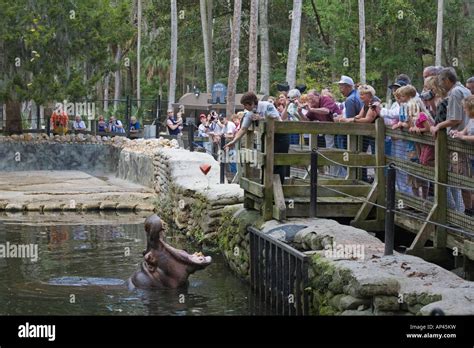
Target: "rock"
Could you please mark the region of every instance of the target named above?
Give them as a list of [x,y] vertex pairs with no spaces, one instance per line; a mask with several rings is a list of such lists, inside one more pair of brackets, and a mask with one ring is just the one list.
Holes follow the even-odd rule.
[[369,298],[378,295],[397,296],[400,290],[400,284],[396,279],[381,275],[373,274],[375,275],[369,275],[363,278],[355,278],[350,282],[352,283],[345,286],[344,292],[354,297],[361,298]]
[[149,204],[139,204],[135,207],[135,211],[154,211],[155,209],[155,207],[153,205]]
[[346,310],[341,313],[342,316],[373,316],[374,314],[371,309],[368,309],[363,311],[355,310]]
[[130,203],[120,203],[116,206],[116,210],[120,210],[133,211],[137,205],[138,204]]
[[373,301],[374,311],[399,311],[400,307],[400,303],[398,301],[398,297],[392,296],[375,296]]
[[10,203],[5,206],[5,211],[12,212],[22,211],[26,209],[25,208],[23,205],[19,204]]
[[343,295],[340,299],[339,306],[340,310],[350,310],[355,309],[359,310],[359,307],[366,308],[371,305],[370,304],[370,300],[368,299],[355,298],[355,297],[348,295]]
[[45,203],[44,208],[43,206],[43,211],[62,211],[65,204],[63,203]]
[[82,209],[84,211],[95,211],[100,209],[101,202],[88,202],[83,204]]
[[116,208],[118,204],[117,202],[111,202],[105,201],[107,202],[102,202],[99,207],[100,210],[116,210]]

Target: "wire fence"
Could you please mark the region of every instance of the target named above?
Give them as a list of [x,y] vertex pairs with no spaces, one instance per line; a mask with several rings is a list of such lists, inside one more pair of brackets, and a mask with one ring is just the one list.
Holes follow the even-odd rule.
[[[448,223],[444,224],[428,218],[428,212],[433,208],[433,197],[427,196],[423,198],[421,189],[417,190],[412,185],[412,194],[407,190],[404,192],[400,192],[400,186],[396,185],[397,195],[397,201],[395,214],[417,220],[422,223],[426,223],[452,231],[470,239],[474,239],[474,218],[467,211],[463,214],[453,214],[453,208],[447,208]],[[426,187],[428,187],[427,192],[429,192],[429,188],[439,184],[448,192],[447,197],[449,197],[449,191],[454,190],[460,192],[465,192],[474,193],[474,187],[463,185],[455,185],[447,183],[443,183],[427,177],[428,175],[415,174],[405,169],[403,164],[392,162],[382,166],[345,166],[350,168],[353,167],[364,169],[379,169],[392,167],[396,169],[396,182],[400,184],[399,178],[406,179],[406,184],[418,180]],[[324,184],[317,185],[337,194],[386,210],[387,206],[372,202],[366,199],[352,195]],[[345,164],[333,160],[324,155],[323,151],[317,151],[318,155],[337,166],[342,166]],[[471,149],[467,146],[465,147]]]

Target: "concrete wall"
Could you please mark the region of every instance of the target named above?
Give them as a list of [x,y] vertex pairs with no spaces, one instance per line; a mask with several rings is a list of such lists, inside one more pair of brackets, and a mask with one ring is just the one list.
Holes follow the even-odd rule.
[[105,144],[60,143],[13,142],[9,143],[0,143],[0,171],[18,171],[41,170],[78,170],[90,173],[116,173],[118,168],[120,148]]
[[117,176],[122,179],[148,187],[153,188],[154,186],[154,172],[153,157],[146,154],[130,152],[123,150],[119,155],[119,160],[117,166]]

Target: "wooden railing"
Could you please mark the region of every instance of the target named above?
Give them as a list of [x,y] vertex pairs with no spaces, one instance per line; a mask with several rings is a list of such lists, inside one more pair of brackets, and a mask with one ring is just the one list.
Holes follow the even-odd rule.
[[[318,122],[278,122],[271,119],[254,123],[241,142],[240,161],[240,184],[245,192],[244,204],[246,208],[259,210],[265,220],[273,219],[282,220],[294,216],[311,217],[309,201],[311,189],[309,180],[291,179],[286,183],[281,183],[278,175],[273,174],[273,165],[300,166],[307,168],[310,164],[312,146],[302,150],[279,153],[274,152],[274,134],[310,134],[310,144],[316,145],[317,134],[348,135],[348,149],[319,149],[318,166],[331,166],[337,162],[347,167],[347,175],[343,178],[330,178],[323,175],[318,176],[317,217],[353,217],[352,225],[372,231],[383,231],[384,225],[386,186],[386,165],[393,163],[399,173],[407,172],[430,183],[430,197],[424,199],[412,194],[396,193],[398,211],[396,217],[397,224],[418,234],[409,250],[415,251],[423,249],[428,239],[432,239],[436,249],[457,247],[469,253],[474,260],[474,219],[468,212],[460,212],[448,207],[448,188],[461,190],[464,198],[470,193],[474,199],[474,180],[470,161],[474,158],[474,144],[448,137],[445,131],[440,131],[435,139],[430,134],[420,135],[386,129],[382,119],[373,124]],[[435,161],[432,167],[402,159],[396,155],[385,155],[385,136],[435,147]],[[464,172],[448,171],[453,154],[458,154],[466,168]],[[375,175],[372,185],[362,181],[362,167],[373,167]],[[361,150],[366,137],[374,138],[375,150],[374,155]],[[452,238],[450,234],[461,234],[462,238]]]

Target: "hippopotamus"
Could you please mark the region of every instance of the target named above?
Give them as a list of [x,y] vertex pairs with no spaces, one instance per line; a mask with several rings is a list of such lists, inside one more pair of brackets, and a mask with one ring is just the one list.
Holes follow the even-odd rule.
[[129,278],[128,282],[129,288],[153,289],[166,288],[180,288],[187,287],[189,275],[210,265],[212,261],[211,256],[205,256],[200,253],[189,254],[185,251],[174,248],[165,242],[161,237],[163,229],[163,225],[161,219],[155,214],[146,219],[145,224],[145,229],[147,236],[147,246],[144,252],[144,260],[137,271]]

